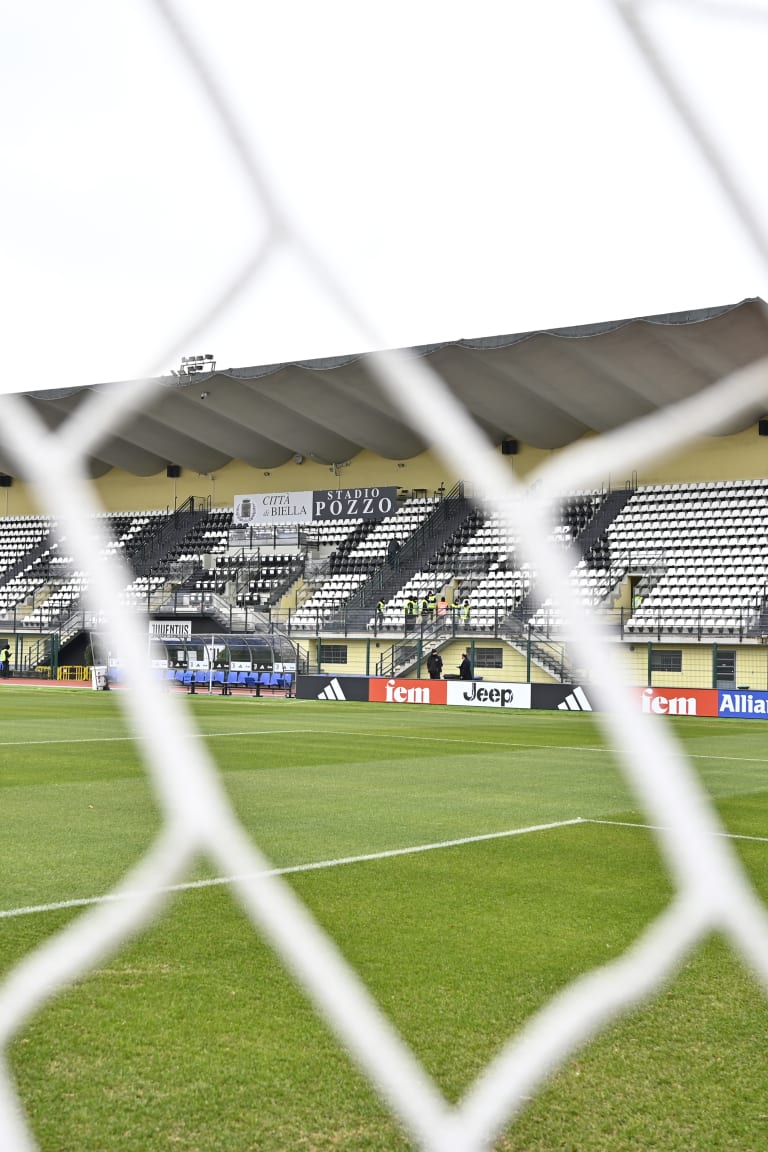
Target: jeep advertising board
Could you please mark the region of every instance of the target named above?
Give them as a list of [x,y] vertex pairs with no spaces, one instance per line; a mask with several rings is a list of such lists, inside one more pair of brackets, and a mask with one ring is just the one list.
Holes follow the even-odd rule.
[[447,681],[447,704],[457,706],[492,707],[502,709],[531,709],[531,684],[483,682],[477,681]]

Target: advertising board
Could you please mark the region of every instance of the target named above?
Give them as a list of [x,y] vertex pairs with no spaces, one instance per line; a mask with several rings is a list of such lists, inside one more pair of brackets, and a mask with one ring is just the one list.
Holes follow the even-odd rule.
[[447,681],[447,704],[453,706],[476,707],[490,707],[502,709],[531,709],[531,685],[527,684],[466,681]]
[[373,678],[369,683],[369,699],[373,702],[420,704],[446,704],[448,683],[440,680],[396,679]]
[[296,679],[296,699],[315,699],[333,702],[348,701],[367,702],[369,697],[368,692],[369,680],[364,677],[316,675],[302,675]]
[[[437,680],[310,675],[298,677],[295,694],[299,699],[441,705],[527,710],[593,711],[593,701],[582,686],[569,684],[535,684],[479,681]],[[768,691],[660,688],[632,689],[642,713],[652,715],[768,719]]]
[[594,703],[583,686],[571,684],[532,684],[531,706],[533,709],[589,712],[594,710]]
[[768,692],[764,691],[736,690],[720,690],[718,694],[718,716],[728,718],[768,719]]
[[703,716],[714,717],[718,715],[718,692],[714,689],[650,688],[639,690],[640,707],[642,712],[648,714],[678,716]]

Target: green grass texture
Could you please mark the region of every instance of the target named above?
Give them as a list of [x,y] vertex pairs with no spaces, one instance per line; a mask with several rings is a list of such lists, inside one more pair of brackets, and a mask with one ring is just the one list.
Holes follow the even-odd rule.
[[[155,923],[114,957],[46,1005],[11,1047],[11,1064],[33,1129],[43,1152],[160,1152],[275,1152],[286,1149],[344,1152],[405,1152],[410,1143],[222,884],[178,892]],[[288,881],[339,945],[446,1096],[456,1102],[509,1036],[577,976],[619,955],[670,901],[672,890],[650,830],[639,826],[583,823],[290,874]],[[289,867],[475,837],[575,819],[646,823],[592,715],[356,704],[200,696],[185,698],[244,828],[277,867]],[[757,1151],[768,1147],[768,1002],[743,964],[720,938],[705,941],[666,988],[568,1059],[495,1144],[503,1152]],[[79,913],[78,908],[7,912],[102,896],[140,856],[160,827],[153,794],[114,693],[17,688],[3,692],[0,774],[0,974]],[[732,842],[759,893],[768,894],[765,730],[760,723],[683,718],[672,722],[729,832],[746,837]],[[188,880],[213,877],[210,863],[200,860]]]

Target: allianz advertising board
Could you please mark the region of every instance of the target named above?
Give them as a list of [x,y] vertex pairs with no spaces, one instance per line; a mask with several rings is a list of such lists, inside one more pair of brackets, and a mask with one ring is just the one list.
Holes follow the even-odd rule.
[[720,690],[718,694],[718,717],[729,718],[768,719],[768,692],[764,691],[734,690]]
[[447,704],[457,706],[493,707],[503,709],[531,709],[531,684],[481,682],[473,681],[447,681]]

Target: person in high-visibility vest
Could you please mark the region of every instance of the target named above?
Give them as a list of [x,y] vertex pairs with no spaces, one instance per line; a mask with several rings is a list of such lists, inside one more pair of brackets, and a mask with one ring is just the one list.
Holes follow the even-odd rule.
[[471,606],[469,598],[465,598],[460,606],[459,613],[460,619],[464,627],[468,627],[470,622]]
[[382,597],[377,604],[376,611],[376,627],[378,628],[382,627],[384,620],[385,607],[386,607],[385,601]]
[[434,617],[437,603],[435,594],[432,590],[424,594],[421,603],[421,613],[422,617],[426,622],[430,622]]
[[404,605],[405,627],[406,632],[410,631],[414,624],[418,613],[418,605],[416,600],[412,594],[406,600]]

